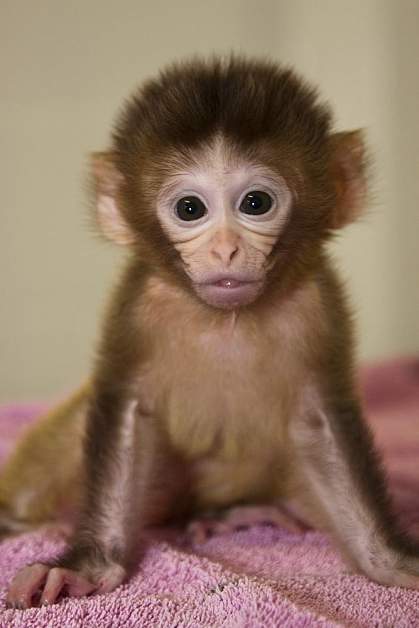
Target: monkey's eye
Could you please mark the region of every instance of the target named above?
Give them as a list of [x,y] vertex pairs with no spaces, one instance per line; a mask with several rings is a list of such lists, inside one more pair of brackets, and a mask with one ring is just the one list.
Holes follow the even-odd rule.
[[271,208],[273,203],[271,197],[268,193],[261,191],[251,191],[244,197],[240,205],[240,211],[245,214],[252,215],[259,215],[267,213]]
[[201,218],[207,213],[207,209],[203,203],[199,198],[193,196],[181,198],[176,204],[176,213],[179,218],[184,221],[192,221],[197,220]]

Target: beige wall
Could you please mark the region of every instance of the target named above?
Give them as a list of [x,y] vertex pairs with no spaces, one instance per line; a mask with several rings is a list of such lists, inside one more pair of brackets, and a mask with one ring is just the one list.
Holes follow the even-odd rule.
[[419,254],[417,244],[419,213],[418,157],[419,153],[419,46],[417,34],[419,3],[415,0],[216,0],[121,0],[117,1],[3,0],[0,7],[0,97],[1,203],[0,254],[1,291],[0,326],[0,400],[43,398],[58,395],[76,384],[87,372],[92,359],[98,316],[120,253],[97,242],[89,232],[82,186],[87,152],[106,146],[111,121],[122,100],[136,84],[168,61],[191,53],[235,50],[252,54],[267,53],[292,64],[317,83],[336,109],[339,128],[366,126],[375,158],[375,203],[366,221],[348,230],[334,248],[353,295],[359,322],[362,357],[370,359],[419,351]]

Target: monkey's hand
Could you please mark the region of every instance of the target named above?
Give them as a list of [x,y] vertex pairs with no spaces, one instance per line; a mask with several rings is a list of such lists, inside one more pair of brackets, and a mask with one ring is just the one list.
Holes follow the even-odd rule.
[[76,597],[84,596],[93,593],[103,593],[110,592],[122,583],[126,576],[126,570],[116,563],[104,565],[94,569],[74,569],[40,563],[36,563],[20,569],[10,585],[6,600],[8,608],[25,609],[34,606],[54,604],[61,597],[65,595]]
[[372,437],[362,417],[362,413],[358,403],[351,400],[337,403],[326,411],[302,414],[296,417],[291,425],[290,435],[301,461],[301,467],[307,485],[311,490],[310,502],[314,505],[317,498],[320,514],[324,517],[325,525],[334,535],[351,566],[358,572],[383,585],[404,587],[419,590],[419,544],[408,536],[400,527],[394,515],[386,484],[385,477],[373,445]]
[[[105,392],[94,397],[86,420],[88,436],[85,445],[84,477],[86,481],[85,496],[78,522],[66,551],[54,561],[30,565],[20,570],[11,583],[6,600],[8,607],[25,609],[31,606],[55,604],[62,596],[80,597],[94,593],[104,593],[112,591],[125,579],[133,557],[133,551],[137,538],[139,516],[138,509],[145,501],[137,498],[136,489],[139,484],[137,474],[138,467],[134,453],[138,452],[136,445],[137,424],[136,402]],[[101,438],[106,432],[107,438]]]
[[387,586],[394,586],[419,590],[419,548],[407,551],[384,548],[379,549],[372,547],[365,558],[360,570],[377,583]]

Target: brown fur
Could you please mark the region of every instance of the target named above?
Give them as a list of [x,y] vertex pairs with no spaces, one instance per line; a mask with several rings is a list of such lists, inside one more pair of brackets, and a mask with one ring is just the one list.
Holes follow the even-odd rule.
[[[111,150],[94,158],[99,219],[107,235],[132,247],[130,260],[109,305],[89,392],[84,453],[86,484],[80,522],[67,552],[53,563],[51,574],[75,585],[81,576],[86,590],[108,591],[121,581],[131,566],[139,527],[174,517],[243,502],[294,500],[314,523],[329,528],[356,568],[381,582],[418,586],[419,564],[417,550],[401,535],[393,518],[382,473],[361,411],[353,373],[352,325],[343,293],[323,247],[334,230],[357,217],[365,197],[364,147],[358,133],[331,134],[331,112],[293,72],[270,63],[233,59],[175,65],[147,83],[127,104],[115,129]],[[217,309],[200,299],[186,270],[181,252],[173,246],[155,212],[159,192],[172,175],[196,167],[218,137],[231,154],[219,176],[222,183],[236,162],[262,164],[292,195],[291,212],[263,264],[264,291],[251,303],[227,310]],[[44,584],[45,570],[31,566],[11,584],[9,603],[28,607],[32,602],[32,591]],[[213,263],[211,240],[199,258],[199,264]],[[42,601],[54,602],[48,574]],[[246,236],[236,231],[238,248]],[[9,508],[16,497],[8,491]]]

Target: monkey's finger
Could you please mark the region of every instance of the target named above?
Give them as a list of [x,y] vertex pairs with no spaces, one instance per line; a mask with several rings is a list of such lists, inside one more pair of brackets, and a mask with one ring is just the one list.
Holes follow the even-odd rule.
[[47,576],[50,567],[40,563],[39,563],[22,568],[16,575],[12,581],[7,594],[6,603],[7,607],[11,608],[26,609],[33,605],[32,600],[35,595],[41,588]]
[[41,604],[44,605],[54,604],[57,600],[61,592],[66,591],[71,597],[78,597],[86,595],[96,590],[97,586],[75,571],[62,568],[56,567],[51,569],[48,575],[41,598]]

